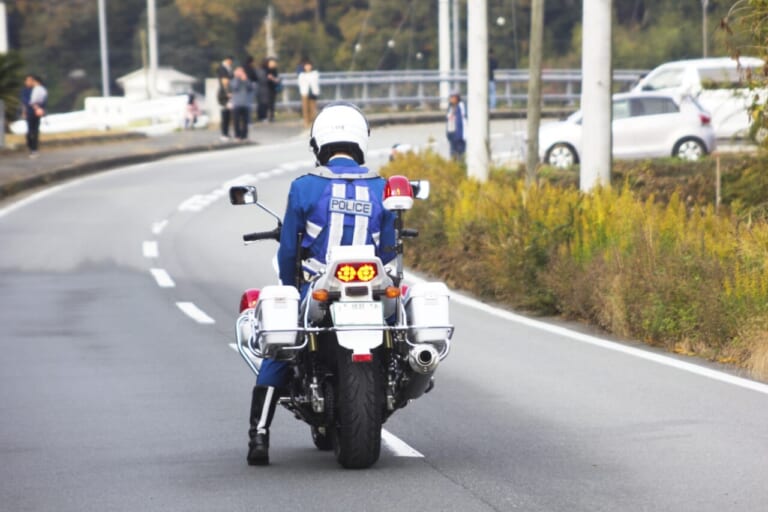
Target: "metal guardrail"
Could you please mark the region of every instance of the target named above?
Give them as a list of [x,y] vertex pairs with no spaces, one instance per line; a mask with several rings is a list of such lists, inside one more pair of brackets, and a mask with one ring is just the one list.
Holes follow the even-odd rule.
[[[354,102],[362,107],[384,107],[396,110],[432,110],[440,107],[440,82],[447,81],[453,90],[466,91],[467,77],[466,72],[443,74],[436,70],[403,70],[398,71],[320,72],[321,103],[341,99]],[[543,102],[545,106],[574,106],[580,102],[582,74],[580,69],[550,70],[542,72],[543,92]],[[497,107],[521,108],[527,106],[528,69],[496,69],[495,74]],[[283,78],[284,87],[278,107],[293,109],[301,106],[296,75],[284,73]],[[614,70],[614,92],[627,90],[648,71],[642,70]]]

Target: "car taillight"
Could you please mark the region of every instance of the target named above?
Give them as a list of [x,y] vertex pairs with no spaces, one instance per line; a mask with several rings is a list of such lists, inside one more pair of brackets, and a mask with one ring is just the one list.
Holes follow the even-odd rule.
[[699,115],[700,120],[702,125],[709,125],[711,121],[711,117],[705,114],[701,113]]
[[337,279],[345,283],[354,282],[368,282],[373,280],[378,274],[378,268],[376,264],[371,262],[363,262],[361,263],[342,263],[337,265],[334,274]]

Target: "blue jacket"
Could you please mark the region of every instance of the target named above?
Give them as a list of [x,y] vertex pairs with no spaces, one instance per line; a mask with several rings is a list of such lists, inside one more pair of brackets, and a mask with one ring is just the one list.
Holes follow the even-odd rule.
[[446,114],[446,128],[447,138],[450,140],[466,140],[465,130],[467,122],[467,114],[465,106],[463,102],[459,101],[456,105],[450,105]]
[[[316,266],[324,264],[328,247],[327,224],[334,213],[332,201],[328,202],[329,190],[336,183],[348,184],[347,191],[367,187],[368,201],[363,201],[354,196],[341,199],[342,203],[363,205],[369,218],[369,235],[364,243],[373,243],[376,247],[376,253],[385,264],[395,258],[394,214],[383,208],[382,203],[386,181],[380,177],[367,177],[360,179],[332,179],[308,173],[294,180],[289,191],[288,202],[284,217],[278,254],[279,276],[284,285],[296,285],[297,256],[299,252],[298,235],[302,234],[304,270],[311,274],[318,270]],[[337,157],[331,159],[327,167],[332,174],[345,175],[355,174],[366,175],[369,171],[349,158]],[[356,214],[344,213],[343,231],[340,245],[352,245],[355,238]]]

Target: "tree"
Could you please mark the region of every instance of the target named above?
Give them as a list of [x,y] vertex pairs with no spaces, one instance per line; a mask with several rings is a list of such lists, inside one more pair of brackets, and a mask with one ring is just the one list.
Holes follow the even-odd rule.
[[721,22],[721,26],[728,35],[728,46],[734,58],[744,55],[755,56],[762,58],[766,65],[760,70],[754,73],[751,69],[746,69],[746,82],[752,92],[749,110],[753,120],[750,135],[763,145],[768,145],[768,98],[766,92],[768,88],[768,25],[766,21],[768,17],[768,0],[739,0],[733,4],[727,15]]
[[5,116],[3,129],[7,130],[8,124],[16,119],[20,105],[20,95],[23,83],[23,62],[18,52],[10,52],[6,54],[0,54],[0,99],[5,103]]

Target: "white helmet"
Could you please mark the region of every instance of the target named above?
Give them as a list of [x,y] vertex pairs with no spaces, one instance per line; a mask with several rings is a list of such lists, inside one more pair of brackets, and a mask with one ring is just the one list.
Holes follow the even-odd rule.
[[310,134],[310,145],[319,163],[323,165],[327,163],[328,159],[336,153],[346,153],[353,157],[359,164],[364,164],[370,132],[367,120],[362,112],[354,104],[343,102],[335,102],[327,105],[317,116],[313,123]]

